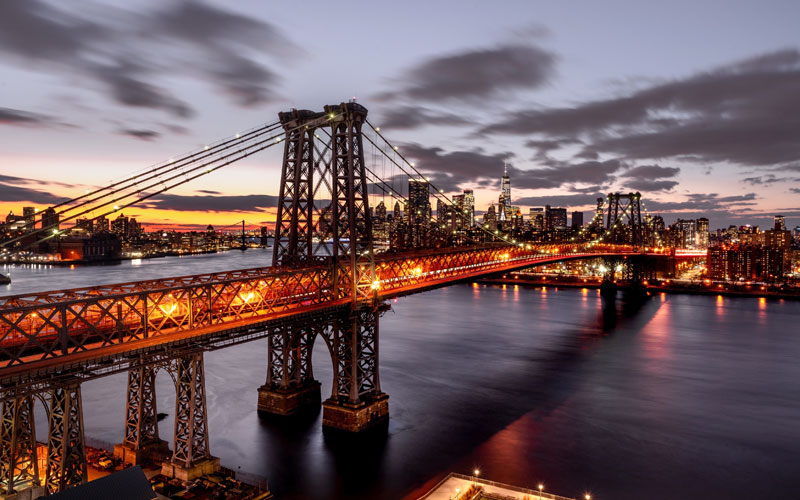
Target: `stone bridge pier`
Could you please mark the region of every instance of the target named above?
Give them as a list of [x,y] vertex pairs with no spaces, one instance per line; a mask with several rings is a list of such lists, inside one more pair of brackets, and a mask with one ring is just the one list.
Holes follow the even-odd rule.
[[315,339],[319,336],[325,341],[332,359],[333,377],[331,396],[322,403],[323,415],[323,426],[356,433],[387,421],[389,415],[388,396],[381,391],[379,376],[379,317],[388,308],[386,304],[345,306],[332,314],[280,329],[269,338],[267,377],[266,384],[258,389],[258,408],[260,412],[278,415],[292,415],[304,409],[318,407],[320,403],[320,384],[313,377],[311,356]]

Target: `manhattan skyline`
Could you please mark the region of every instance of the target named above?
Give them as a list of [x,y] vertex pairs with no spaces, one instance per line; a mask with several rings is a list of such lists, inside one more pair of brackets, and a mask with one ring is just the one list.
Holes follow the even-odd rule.
[[[748,223],[769,224],[773,214],[782,213],[792,227],[800,216],[800,146],[795,139],[800,133],[800,36],[793,25],[800,8],[789,2],[770,2],[762,6],[674,3],[667,6],[614,9],[584,4],[579,8],[504,1],[499,8],[468,2],[458,11],[414,2],[389,8],[359,2],[350,19],[338,20],[331,6],[314,2],[303,30],[291,29],[298,13],[268,11],[255,2],[140,3],[134,11],[121,2],[78,2],[80,7],[68,11],[54,3],[35,1],[0,5],[0,129],[3,133],[0,154],[0,210],[19,212],[22,205],[46,206],[216,140],[273,120],[278,112],[292,107],[315,108],[355,97],[370,110],[370,119],[384,130],[437,186],[450,193],[474,188],[477,208],[484,210],[497,195],[505,161],[508,165],[515,203],[524,208],[549,204],[590,211],[596,197],[611,191],[641,190],[651,211],[669,219],[709,217],[712,227]],[[124,212],[146,224],[183,227],[229,224],[243,218],[253,223],[273,221],[281,153],[276,149]]]

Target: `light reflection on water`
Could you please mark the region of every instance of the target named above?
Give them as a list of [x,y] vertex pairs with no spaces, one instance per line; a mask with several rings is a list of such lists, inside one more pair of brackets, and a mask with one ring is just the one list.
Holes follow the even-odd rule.
[[[478,465],[483,477],[530,487],[543,480],[547,490],[578,498],[589,489],[595,498],[790,498],[800,487],[800,426],[796,425],[800,409],[800,345],[797,327],[799,302],[660,294],[640,305],[621,300],[605,309],[599,293],[569,289],[456,285],[390,302],[393,309],[381,319],[381,385],[390,396],[391,421],[386,431],[348,438],[322,431],[319,411],[293,422],[259,418],[255,410],[256,389],[265,379],[266,343],[258,341],[206,354],[206,370],[212,451],[227,465],[266,475],[279,498],[410,498],[452,470],[467,473]],[[14,281],[4,294],[267,265],[269,252],[248,251],[205,256],[160,259],[102,267],[10,269]],[[87,435],[117,443],[123,433],[125,376],[119,375],[83,384]],[[171,415],[159,425],[162,437],[170,439],[175,390],[169,377],[162,372],[157,380],[159,410]],[[327,396],[331,386],[331,359],[321,341],[314,348],[314,372]],[[37,414],[41,440],[47,427]]]

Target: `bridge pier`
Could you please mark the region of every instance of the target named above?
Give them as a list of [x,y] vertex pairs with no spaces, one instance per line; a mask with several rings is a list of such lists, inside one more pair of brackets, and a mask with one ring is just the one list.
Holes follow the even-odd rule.
[[266,383],[258,389],[258,410],[265,413],[285,416],[297,413],[305,409],[319,407],[321,400],[320,383],[313,378],[312,357],[313,344],[320,327],[315,325],[308,324],[304,325],[287,325],[280,328],[279,332],[268,337],[268,363]]
[[220,459],[210,455],[209,444],[204,377],[203,352],[198,352],[176,359],[174,369],[176,388],[176,399],[174,445],[171,461],[162,463],[162,474],[186,481],[190,481],[204,474],[212,473],[220,469]]
[[87,482],[87,470],[81,397],[81,391],[79,382],[72,382],[67,384],[54,387],[51,391],[49,414],[49,432],[47,450],[46,475],[45,490],[50,494]]
[[378,306],[355,306],[351,309],[347,309],[335,318],[329,341],[333,358],[334,372],[332,394],[330,398],[323,403],[323,426],[351,432],[358,432],[386,422],[389,417],[388,395],[381,391],[379,377],[379,317],[388,307],[383,304]]
[[15,499],[20,500],[42,496],[44,492],[40,485],[38,466],[32,396],[17,396],[12,392],[9,399],[5,400],[2,405],[2,422],[0,422],[0,492],[0,499]]
[[135,465],[149,460],[155,456],[167,456],[169,452],[168,443],[160,439],[158,433],[156,393],[155,389],[156,367],[140,363],[128,370],[128,378],[126,408],[125,431],[123,442],[114,446],[114,455],[128,464]]

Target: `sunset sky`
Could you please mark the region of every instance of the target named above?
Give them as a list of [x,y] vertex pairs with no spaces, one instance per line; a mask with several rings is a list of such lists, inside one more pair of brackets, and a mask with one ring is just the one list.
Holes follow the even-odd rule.
[[[0,211],[20,213],[24,204],[42,208],[162,161],[277,118],[277,112],[293,107],[315,109],[355,97],[369,109],[370,119],[443,189],[475,188],[479,211],[497,198],[504,160],[508,160],[514,203],[526,207],[548,204],[588,210],[598,195],[612,191],[641,190],[650,213],[661,213],[669,224],[677,218],[710,217],[712,228],[738,223],[768,224],[774,213],[784,214],[791,228],[800,222],[800,1],[545,2],[541,1],[379,2],[76,1],[0,1]],[[274,148],[123,212],[143,222],[167,227],[224,226],[243,219],[256,225],[273,219],[279,181],[281,148]]]

